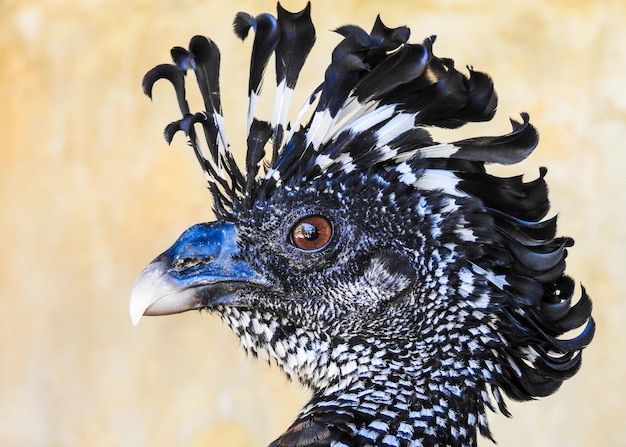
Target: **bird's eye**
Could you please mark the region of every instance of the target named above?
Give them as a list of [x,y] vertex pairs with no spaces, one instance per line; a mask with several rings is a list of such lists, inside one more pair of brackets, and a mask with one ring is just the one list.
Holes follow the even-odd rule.
[[290,235],[291,243],[300,249],[307,251],[313,251],[318,250],[326,246],[329,242],[331,238],[333,229],[329,220],[324,217],[317,215],[307,216],[297,221],[290,231]]

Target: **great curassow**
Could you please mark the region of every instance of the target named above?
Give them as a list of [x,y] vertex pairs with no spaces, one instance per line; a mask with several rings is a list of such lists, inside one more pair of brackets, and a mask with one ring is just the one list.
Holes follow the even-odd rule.
[[[167,250],[145,268],[133,290],[130,308],[135,325],[142,315],[161,315],[202,308],[220,316],[237,335],[246,350],[273,359],[288,376],[311,388],[312,396],[295,421],[271,446],[301,447],[477,445],[477,431],[490,438],[486,408],[508,414],[503,394],[520,401],[551,394],[579,369],[582,349],[592,340],[594,329],[590,301],[583,287],[580,299],[574,300],[574,281],[564,274],[566,253],[573,239],[556,236],[556,217],[545,219],[549,207],[544,168],[537,179],[525,183],[521,176],[502,178],[486,173],[485,163],[514,164],[531,154],[539,138],[525,113],[507,135],[469,138],[449,143],[434,142],[427,127],[453,128],[494,117],[497,100],[490,77],[469,67],[467,76],[456,70],[452,60],[433,55],[434,36],[419,44],[409,43],[408,27],[388,28],[378,17],[370,33],[353,24],[336,29],[343,39],[334,50],[323,81],[290,123],[286,117],[298,76],[316,37],[309,6],[294,14],[278,6],[278,16],[238,13],[233,26],[242,40],[254,29],[250,70],[245,171],[236,164],[225,133],[218,80],[220,54],[215,43],[203,36],[192,37],[188,49],[173,47],[173,64],[159,65],[146,74],[142,86],[149,97],[156,80],[167,79],[173,84],[183,117],[165,128],[168,143],[179,130],[185,133],[208,180],[218,221],[193,225]],[[274,54],[277,89],[274,112],[269,121],[254,117],[263,75]],[[192,114],[186,98],[185,74],[194,71],[206,110]]]

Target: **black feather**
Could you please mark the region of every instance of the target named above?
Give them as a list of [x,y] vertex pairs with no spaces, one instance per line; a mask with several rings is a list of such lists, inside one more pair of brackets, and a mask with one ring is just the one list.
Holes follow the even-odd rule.
[[300,72],[315,42],[315,29],[311,20],[310,13],[310,1],[301,12],[293,13],[288,11],[278,4],[278,21],[281,33],[279,42],[276,48],[276,80],[278,86],[284,79],[288,88],[295,88]]
[[161,64],[147,72],[142,81],[142,87],[144,94],[145,94],[152,99],[152,90],[155,83],[161,79],[166,79],[170,81],[174,88],[180,110],[183,115],[188,115],[190,110],[186,99],[184,75],[175,65],[169,64]]
[[272,134],[270,123],[263,121],[259,121],[254,119],[248,137],[247,145],[248,149],[246,156],[246,183],[244,191],[245,196],[250,200],[254,198],[255,185],[260,163],[263,159],[265,155],[265,146]]

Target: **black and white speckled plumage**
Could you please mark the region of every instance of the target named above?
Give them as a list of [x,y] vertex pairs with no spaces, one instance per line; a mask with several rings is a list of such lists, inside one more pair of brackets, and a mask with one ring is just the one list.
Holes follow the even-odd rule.
[[[420,44],[409,43],[409,28],[387,28],[378,17],[370,34],[355,25],[338,28],[343,39],[335,49],[323,82],[292,121],[287,124],[287,112],[298,75],[316,38],[308,7],[294,14],[279,7],[278,16],[237,14],[234,31],[244,39],[251,27],[255,32],[250,70],[247,154],[245,172],[236,165],[225,136],[218,86],[219,52],[213,41],[196,35],[187,49],[173,48],[174,63],[157,66],[144,78],[144,91],[149,95],[156,80],[166,78],[174,85],[183,117],[166,128],[168,142],[178,130],[185,132],[208,178],[218,222],[191,227],[176,244],[147,267],[134,290],[131,309],[135,321],[143,314],[161,314],[201,308],[218,314],[239,337],[245,349],[276,362],[287,375],[311,388],[313,395],[292,426],[271,445],[293,447],[476,445],[477,431],[490,438],[486,408],[507,413],[504,395],[520,401],[550,394],[579,369],[582,349],[592,340],[594,330],[590,302],[584,290],[574,304],[574,282],[564,274],[566,253],[573,240],[556,236],[556,218],[545,219],[549,207],[543,167],[537,179],[526,183],[521,177],[500,178],[486,173],[485,163],[515,164],[531,154],[539,137],[524,113],[508,135],[441,143],[432,140],[428,126],[451,128],[493,118],[497,101],[490,77],[471,69],[467,76],[456,70],[452,60],[434,57],[432,36]],[[299,248],[293,241],[294,226],[311,216],[321,216],[333,232],[328,242],[311,250]],[[277,95],[273,117],[266,121],[254,117],[262,78],[271,55],[275,54]],[[185,98],[185,71],[195,71],[206,111],[192,114]],[[201,128],[209,148],[203,151],[196,128]]]

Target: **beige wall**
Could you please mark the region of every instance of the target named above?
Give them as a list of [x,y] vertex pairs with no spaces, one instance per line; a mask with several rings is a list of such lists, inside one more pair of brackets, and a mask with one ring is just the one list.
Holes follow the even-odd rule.
[[[148,68],[167,60],[170,46],[185,45],[195,33],[211,34],[223,51],[223,87],[230,133],[237,147],[241,146],[248,46],[231,36],[230,23],[236,11],[274,11],[273,1],[128,1],[6,0],[0,3],[0,285],[0,444],[4,446],[263,446],[286,428],[307,395],[297,384],[286,383],[277,369],[245,357],[233,336],[216,318],[192,313],[165,318],[147,318],[133,329],[127,313],[129,291],[139,270],[191,223],[211,219],[209,197],[201,174],[181,137],[169,148],[160,137],[163,126],[178,116],[169,86],[157,85],[153,104],[140,93],[140,79]],[[437,33],[436,54],[455,58],[460,66],[470,64],[493,75],[501,100],[496,122],[478,131],[508,132],[508,118],[526,110],[542,133],[541,146],[526,165],[533,173],[539,165],[548,165],[554,210],[560,212],[561,232],[577,238],[568,260],[570,273],[585,284],[594,300],[598,330],[595,342],[586,353],[582,372],[552,398],[514,406],[515,419],[492,418],[496,436],[501,446],[626,446],[626,305],[624,300],[626,204],[626,3],[620,0],[535,2],[529,1],[314,1],[313,14],[320,38],[301,84],[306,92],[317,84],[337,37],[326,31],[350,21],[369,28],[378,10],[389,25],[410,24],[415,42]],[[304,1],[286,0],[285,7],[298,10]]]

